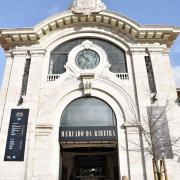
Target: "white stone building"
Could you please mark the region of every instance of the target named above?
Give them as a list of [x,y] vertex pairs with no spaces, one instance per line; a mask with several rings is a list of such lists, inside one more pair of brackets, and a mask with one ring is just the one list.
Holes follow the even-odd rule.
[[9,29],[0,29],[0,43],[4,50],[7,58],[3,82],[0,97],[0,180],[83,180],[120,180],[124,175],[130,180],[152,180],[154,176],[153,171],[152,156],[147,152],[148,142],[140,129],[148,124],[147,109],[156,109],[158,116],[149,118],[151,122],[155,118],[162,128],[155,127],[153,135],[153,142],[159,142],[153,147],[158,160],[164,155],[166,163],[169,180],[180,180],[180,157],[178,153],[178,142],[173,147],[173,159],[170,143],[164,144],[170,133],[171,141],[180,137],[180,125],[178,114],[180,114],[175,85],[169,58],[169,50],[180,32],[180,28],[169,26],[143,26],[125,16],[106,10],[106,6],[99,1],[92,0],[90,1],[75,0],[70,10],[60,13],[41,22],[33,28]]

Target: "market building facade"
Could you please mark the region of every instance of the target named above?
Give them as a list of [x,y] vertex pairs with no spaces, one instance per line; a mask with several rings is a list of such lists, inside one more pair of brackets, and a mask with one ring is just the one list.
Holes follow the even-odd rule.
[[[154,150],[156,159],[165,158],[169,179],[179,180],[178,172],[180,171],[179,158],[176,147],[171,146],[170,141],[179,137],[179,126],[178,118],[179,106],[169,56],[169,51],[174,41],[180,33],[180,29],[172,26],[143,26],[124,16],[107,10],[105,5],[99,0],[75,0],[69,10],[48,18],[32,28],[12,29],[0,29],[0,42],[5,52],[7,60],[1,92],[0,111],[0,143],[1,147],[0,156],[0,180],[67,180],[72,179],[83,180],[119,180],[126,177],[130,180],[152,180],[154,176],[153,172],[152,157],[146,149],[148,142],[142,132],[142,127],[158,119],[158,123],[161,128],[156,129],[154,142],[158,141],[158,147]],[[158,112],[149,115],[149,110],[155,110]]]

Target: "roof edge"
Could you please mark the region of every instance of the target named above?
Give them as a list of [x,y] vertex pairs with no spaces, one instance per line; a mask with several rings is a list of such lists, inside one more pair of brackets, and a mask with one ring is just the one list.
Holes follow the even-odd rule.
[[103,11],[99,13],[94,13],[88,16],[86,15],[72,13],[69,9],[68,11],[58,13],[42,21],[33,27],[31,28],[26,28],[4,29],[0,29],[0,43],[2,44],[6,43],[7,46],[10,46],[11,44],[26,43],[35,43],[43,37],[51,32],[61,28],[71,26],[78,23],[82,25],[86,23],[90,24],[91,23],[96,23],[97,25],[101,24],[102,25],[109,26],[117,31],[121,32],[122,31],[127,34],[133,38],[138,42],[157,42],[167,44],[170,48],[174,41],[180,33],[180,27],[177,27],[169,25],[141,25],[124,15],[120,14],[110,11]]

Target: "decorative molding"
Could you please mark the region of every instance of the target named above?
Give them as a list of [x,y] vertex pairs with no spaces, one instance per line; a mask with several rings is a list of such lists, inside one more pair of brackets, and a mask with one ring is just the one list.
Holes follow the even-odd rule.
[[141,128],[141,124],[138,122],[131,123],[127,122],[123,124],[122,127],[123,128],[132,128],[136,127],[137,128]]
[[107,9],[107,8],[104,3],[100,0],[74,0],[74,1],[71,7],[70,8],[74,14],[75,13],[86,15],[91,15],[93,13],[98,13],[102,11]]
[[13,55],[11,51],[6,51],[5,54],[6,58],[10,58],[14,56]]
[[62,80],[62,82],[69,81],[67,80],[77,79],[77,77],[73,74],[68,74],[70,73],[66,74],[66,76],[64,76],[61,74],[48,74],[47,77],[47,81],[49,82],[53,82],[61,78]]
[[107,27],[109,27],[109,31],[127,40],[127,37],[130,41],[134,41],[137,44],[143,44],[147,43],[152,44],[156,43],[163,44],[170,48],[180,33],[180,28],[171,26],[158,26],[154,25],[150,26],[145,25],[141,25],[134,21],[120,14],[116,14],[112,12],[108,11],[103,11],[98,14],[92,14],[88,16],[81,14],[80,16],[69,11],[62,13],[58,14],[40,23],[32,28],[10,29],[0,29],[0,43],[3,48],[7,51],[16,47],[16,45],[24,46],[30,46],[35,44],[39,44],[43,38],[53,32],[57,32],[57,31],[68,26],[78,25],[82,30],[86,22],[89,27],[94,27],[94,25],[100,26],[102,27],[98,29],[107,30],[108,32]]
[[39,56],[42,55],[40,56],[45,55],[46,51],[45,49],[31,49],[30,51],[30,55],[33,56]]
[[100,75],[99,73],[97,77],[100,78],[108,80],[110,79],[109,76],[106,75],[102,73],[100,73]]
[[[85,40],[80,44],[76,46],[69,52],[67,64],[65,66],[66,70],[69,69],[73,72],[77,74],[77,76],[82,73],[94,73],[100,71],[105,68],[105,65],[106,67],[108,63],[109,64],[107,59],[107,55],[105,51],[101,47],[94,43],[88,40]],[[92,69],[83,69],[77,66],[75,60],[75,58],[80,51],[81,51],[85,49],[90,49],[94,51],[99,55],[100,61],[98,65]]]
[[95,74],[93,73],[81,73],[80,76],[83,82],[84,92],[85,95],[91,95],[92,88],[92,84],[94,79]]
[[37,124],[36,127],[36,136],[48,136],[51,132],[53,128],[52,124]]
[[67,75],[63,81],[65,81],[74,79],[78,78],[74,75],[72,74],[69,74],[68,77]]
[[165,48],[158,46],[160,47],[151,47],[147,48],[148,52],[151,53],[162,53],[164,49]]
[[16,56],[26,57],[28,53],[28,50],[26,49],[18,49],[18,47],[12,51],[12,53],[15,57]]
[[143,54],[141,53],[146,54],[146,48],[144,47],[131,47],[129,50],[129,54]]
[[144,44],[145,42],[151,44],[158,43],[162,44],[167,45],[167,48],[171,47],[174,41],[180,33],[180,28],[176,27],[168,26],[157,26],[153,25],[151,26],[141,25],[130,19],[120,14],[119,15],[109,11],[103,11],[98,14],[94,14],[87,16],[83,14],[79,16],[68,11],[69,12],[59,14],[44,21],[39,24],[33,28],[9,29],[2,29],[0,32],[0,43],[2,47],[6,50],[13,48],[17,45],[26,45],[38,44],[41,39],[45,36],[52,32],[67,26],[80,23],[88,23],[88,25],[97,23],[97,27],[101,22],[101,26],[105,25],[106,27],[109,26],[111,33],[115,30],[120,32],[117,34],[122,37],[126,36],[135,40],[136,40],[136,43]]
[[93,47],[94,46],[93,42],[89,41],[90,40],[86,40],[82,42],[81,47],[83,47],[85,49],[89,49]]

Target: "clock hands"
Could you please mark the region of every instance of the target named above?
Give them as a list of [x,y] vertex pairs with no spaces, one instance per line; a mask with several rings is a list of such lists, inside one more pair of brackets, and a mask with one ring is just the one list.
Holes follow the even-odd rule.
[[82,57],[86,60],[88,61],[86,62],[89,62],[89,58],[88,58],[83,55],[80,56]]
[[78,66],[82,69],[93,69],[98,65],[100,60],[99,61],[99,57],[98,55],[95,51],[91,50],[84,50],[80,51],[76,57],[76,62]]
[[92,68],[92,65],[88,63],[90,62],[89,58],[85,57],[87,56],[81,55],[81,56],[85,61],[86,62],[82,61],[80,62],[82,63],[80,63],[82,67],[82,69],[87,69]]

